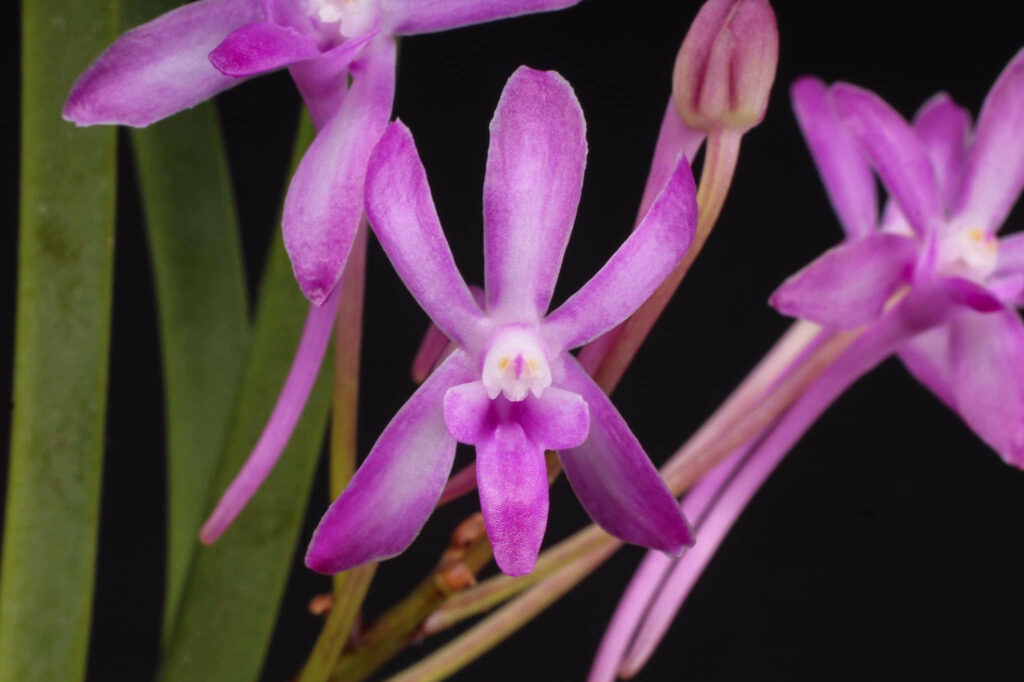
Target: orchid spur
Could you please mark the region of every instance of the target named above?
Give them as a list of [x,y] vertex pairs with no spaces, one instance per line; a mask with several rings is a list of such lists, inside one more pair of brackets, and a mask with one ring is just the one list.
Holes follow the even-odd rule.
[[587,284],[551,313],[546,314],[580,197],[587,150],[583,114],[571,87],[560,75],[521,67],[509,78],[492,121],[484,190],[485,308],[481,309],[459,273],[440,226],[423,167],[408,129],[398,121],[389,126],[371,157],[366,186],[367,214],[377,237],[401,278],[436,325],[459,346],[411,397],[385,429],[345,491],[329,508],[312,538],[305,561],[310,568],[331,573],[402,552],[415,538],[438,500],[453,463],[457,441],[475,445],[481,506],[498,567],[512,576],[528,573],[534,565],[546,525],[549,498],[544,449],[557,449],[568,480],[591,517],[614,536],[674,554],[693,541],[678,505],[617,410],[567,351],[583,344],[620,322],[647,298],[680,260],[692,240],[697,216],[694,182],[686,158],[682,157],[640,224],[608,262]]

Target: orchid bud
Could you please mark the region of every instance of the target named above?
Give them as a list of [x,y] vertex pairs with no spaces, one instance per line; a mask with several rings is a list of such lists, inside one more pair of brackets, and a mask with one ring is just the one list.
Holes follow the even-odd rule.
[[745,131],[760,122],[764,115],[778,60],[778,34],[774,12],[767,0],[708,0],[697,14],[677,56],[673,76],[673,97],[677,112],[687,126],[704,131],[727,128]]

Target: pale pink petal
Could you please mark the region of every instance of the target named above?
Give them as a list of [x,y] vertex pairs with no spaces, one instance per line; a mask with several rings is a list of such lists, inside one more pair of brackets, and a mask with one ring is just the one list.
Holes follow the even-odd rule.
[[397,272],[412,294],[438,327],[448,336],[462,345],[481,336],[486,319],[459,273],[441,227],[431,195],[425,171],[408,128],[398,121],[388,127],[370,159],[366,190],[366,208],[371,226]]
[[834,247],[800,271],[788,278],[771,297],[770,304],[785,315],[809,320],[835,329],[850,329],[869,322],[881,315],[888,300],[899,288],[910,281],[918,251],[918,244],[911,238],[889,233],[874,233],[864,238]]
[[692,165],[694,159],[706,137],[706,132],[690,129],[682,120],[676,111],[674,103],[670,97],[665,111],[659,132],[650,169],[636,220],[637,224],[641,221],[660,192],[672,176],[681,154]]
[[841,82],[830,90],[835,109],[840,119],[862,146],[891,195],[898,201],[901,209],[913,229],[921,236],[928,234],[944,221],[943,205],[933,167],[922,142],[912,127],[884,101],[872,92]]
[[878,204],[876,184],[871,168],[860,147],[839,120],[832,106],[827,86],[816,78],[805,77],[796,81],[791,89],[792,104],[797,119],[834,209],[848,237],[855,239],[874,233],[878,220]]
[[478,380],[451,387],[444,395],[444,417],[449,433],[459,442],[476,445],[490,437],[497,425],[497,414],[482,382]]
[[300,163],[292,179],[285,202],[283,217],[284,239],[300,289],[315,304],[320,304],[331,291],[341,274],[363,211],[363,190],[369,156],[389,119],[394,90],[395,43],[391,38],[378,37],[362,59],[352,65],[354,83],[340,108],[319,132]]
[[397,35],[407,35],[434,32],[528,14],[562,9],[576,4],[581,0],[434,0],[427,2],[423,0],[380,0],[380,6],[384,23],[389,31]]
[[587,440],[579,447],[559,450],[559,457],[569,482],[591,518],[609,533],[625,541],[674,554],[693,542],[692,533],[675,500],[630,429],[608,398],[571,356],[563,354],[565,375],[559,386],[582,396],[589,408],[590,426]]
[[317,58],[295,63],[289,66],[289,71],[308,109],[315,127],[319,131],[338,112],[349,88],[349,67],[353,61],[361,57],[366,46],[380,31],[374,30],[363,35],[349,39],[323,53]]
[[910,339],[899,348],[898,355],[912,375],[949,407],[955,410],[952,383],[952,370],[950,366],[949,331],[948,325],[930,330]]
[[987,97],[980,113],[973,141],[968,153],[967,163],[956,213],[961,223],[993,232],[1001,227],[1024,186],[1024,118],[1024,50],[1020,50],[1014,57],[1000,75]]
[[913,127],[922,141],[932,165],[943,201],[943,205],[948,209],[952,208],[958,194],[960,181],[966,164],[968,139],[971,131],[971,120],[969,112],[958,105],[947,93],[941,92],[932,97],[918,110],[913,122]]
[[1012,274],[1024,272],[1024,231],[1006,236],[999,240],[998,245],[998,259],[996,272],[1000,274]]
[[268,421],[256,445],[238,474],[224,493],[214,510],[201,529],[200,538],[206,544],[214,542],[234,520],[262,484],[273,468],[289,440],[308,399],[322,362],[333,327],[340,298],[340,290],[335,292],[320,306],[311,306],[291,369]]
[[950,349],[954,392],[957,410],[970,427],[1008,463],[1019,467],[1024,466],[1024,326],[1018,313],[1010,308],[986,314],[965,311],[951,322]]
[[697,210],[693,177],[686,159],[681,157],[670,179],[661,191],[643,220],[597,274],[543,321],[544,332],[555,346],[568,349],[583,345],[628,317],[647,299],[678,264],[691,243],[696,230]]
[[195,105],[238,83],[238,79],[223,75],[209,62],[208,54],[230,33],[241,26],[262,19],[258,0],[201,0],[183,6],[123,34],[81,75],[73,87],[63,111],[64,118],[79,125],[120,124],[142,127]]
[[484,185],[484,221],[485,287],[489,309],[493,314],[521,319],[538,318],[547,311],[577,210],[583,179],[587,149],[583,112],[569,83],[557,73],[536,71],[524,66],[516,70],[507,82],[490,125],[490,141]]
[[306,566],[321,573],[336,573],[369,561],[392,557],[404,551],[417,536],[437,502],[454,460],[456,445],[444,423],[442,400],[444,394],[451,386],[470,380],[473,375],[472,361],[460,351],[452,355],[412,396],[389,423],[344,491],[330,506],[314,533],[305,557]]
[[542,542],[547,520],[549,502],[547,474],[543,448],[529,439],[519,424],[513,421],[499,423],[489,436],[478,445],[476,468],[481,507],[496,563],[503,572],[512,576],[524,575],[533,569]]
[[292,63],[321,56],[316,40],[310,35],[266,21],[260,21],[247,24],[235,30],[209,54],[210,62],[223,74],[235,77],[249,76],[273,70]]

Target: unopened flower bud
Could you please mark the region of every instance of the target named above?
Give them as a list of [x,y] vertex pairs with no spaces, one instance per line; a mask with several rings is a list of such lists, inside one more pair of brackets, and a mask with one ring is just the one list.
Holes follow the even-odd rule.
[[778,60],[778,34],[774,12],[767,0],[708,0],[698,13],[685,38],[676,60],[673,76],[673,97],[676,109],[685,124],[694,129],[706,131],[728,128],[744,131],[759,123],[764,115]]

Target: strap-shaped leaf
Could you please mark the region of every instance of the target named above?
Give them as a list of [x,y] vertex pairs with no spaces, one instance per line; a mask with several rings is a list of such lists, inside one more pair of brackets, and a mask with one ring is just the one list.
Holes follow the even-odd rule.
[[[290,442],[272,473],[239,517],[214,545],[196,550],[159,678],[167,682],[244,681],[257,680],[290,569],[327,422],[332,358],[328,357]],[[238,471],[258,437],[287,375],[309,306],[296,285],[280,234],[276,233],[262,284],[250,354],[224,456],[210,493],[215,497],[221,493]],[[304,120],[296,147],[300,154],[312,139],[312,126]]]
[[[163,629],[164,643],[169,637],[192,555],[198,545],[197,533],[207,509],[196,500],[206,500],[223,451],[248,348],[249,334],[247,293],[234,200],[225,149],[214,104],[209,102],[143,129],[133,129],[131,137],[156,284],[167,435],[167,563]],[[178,6],[175,0],[135,0],[122,7],[122,27],[128,30]]]
[[78,129],[61,119],[62,106],[76,76],[114,37],[114,3],[110,0],[26,0],[22,5],[21,189],[13,418],[0,587],[0,681],[77,680],[84,678],[91,618],[100,496],[111,315],[115,182],[115,131],[111,128]]

